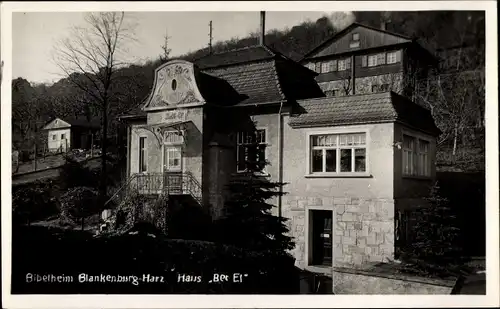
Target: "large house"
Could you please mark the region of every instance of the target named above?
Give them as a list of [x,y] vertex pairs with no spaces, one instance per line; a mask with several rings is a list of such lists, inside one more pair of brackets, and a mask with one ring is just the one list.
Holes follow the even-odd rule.
[[[259,45],[199,58],[195,63],[174,59],[157,68],[151,94],[145,101],[140,113],[121,117],[128,123],[128,159],[127,174],[147,185],[149,192],[191,196],[203,207],[209,208],[213,219],[223,215],[224,187],[230,177],[244,169],[245,143],[251,139],[263,145],[260,155],[271,163],[262,171],[262,177],[286,183],[282,190],[288,194],[276,199],[276,215],[289,218],[290,233],[295,237],[296,247],[293,252],[299,267],[316,270],[339,264],[354,265],[372,261],[383,261],[396,258],[402,224],[398,215],[402,210],[422,204],[435,175],[436,136],[440,133],[429,111],[412,102],[400,83],[418,63],[424,70],[432,59],[415,41],[397,34],[354,23],[308,54],[298,63],[267,47],[262,34]],[[392,84],[385,86],[388,74],[396,74]],[[349,78],[351,87],[341,88],[340,83],[349,84]]]

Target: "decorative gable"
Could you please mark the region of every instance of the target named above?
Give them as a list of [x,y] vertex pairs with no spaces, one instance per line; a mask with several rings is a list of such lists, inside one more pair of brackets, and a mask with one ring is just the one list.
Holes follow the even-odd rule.
[[56,129],[67,128],[71,127],[71,124],[59,118],[56,118],[44,126],[43,130],[51,130]]
[[188,104],[206,103],[198,88],[196,80],[197,73],[193,63],[181,60],[173,60],[157,68],[155,72],[155,78],[152,91],[150,95],[147,99],[143,108],[145,111],[163,109],[173,108]]
[[354,23],[325,42],[306,55],[304,59],[314,58],[350,52],[357,50],[370,49],[374,48],[411,42],[410,38],[397,34],[359,24]]

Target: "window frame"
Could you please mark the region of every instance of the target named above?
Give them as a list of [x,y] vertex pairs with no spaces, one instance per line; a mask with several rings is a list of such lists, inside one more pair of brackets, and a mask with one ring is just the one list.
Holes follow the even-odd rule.
[[[401,174],[403,178],[428,179],[432,179],[432,163],[431,152],[432,139],[421,135],[410,132],[406,130],[402,130],[401,141],[402,145],[401,150]],[[414,149],[412,153],[412,160],[417,163],[411,165],[415,168],[415,172],[406,173],[405,168],[405,159],[404,159],[406,148],[405,150],[404,139],[405,135],[414,139]],[[422,176],[419,172],[421,166],[420,159],[420,155],[426,154],[425,172]],[[427,153],[420,152],[420,141],[425,141],[428,145]]]
[[[372,55],[367,55],[367,67],[376,67],[378,65],[377,62],[377,54],[370,54]],[[372,64],[370,64],[370,59],[374,59],[374,63]]]
[[330,68],[330,61],[322,61],[321,64],[321,73],[327,73],[331,71]]
[[[264,134],[265,142],[260,144],[265,146],[264,153],[264,158],[267,162],[269,155],[268,149],[271,144],[269,142],[268,128],[266,127],[260,127],[260,126],[255,128],[255,132],[262,131],[264,131]],[[248,134],[250,132],[241,131],[237,131],[236,133],[236,137],[235,141],[236,145],[236,173],[243,173],[247,171],[246,169],[242,170],[239,170],[239,146],[244,144],[238,143],[238,135],[241,133],[246,133]],[[269,174],[266,169],[267,165],[259,172],[257,172],[257,175],[262,176],[269,176]]]
[[52,137],[52,141],[57,141],[57,137],[58,135],[57,134],[53,134]]
[[65,134],[66,133],[61,133],[61,140],[62,140],[66,139]]
[[[401,50],[396,50],[394,51],[390,51],[386,53],[386,64],[395,64],[399,62],[398,59],[398,54],[400,51]],[[390,55],[394,55],[394,61],[389,63]]]
[[[352,37],[351,40],[353,41],[357,41],[361,40],[359,38],[359,33],[355,32],[357,33],[352,33]],[[354,37],[357,36],[357,38]]]
[[[139,135],[138,138],[138,163],[139,161],[138,169],[138,173],[143,174],[147,173],[148,172],[147,151],[147,136],[143,135]],[[141,141],[144,140],[143,147],[141,147]]]
[[[371,142],[369,130],[365,128],[351,128],[338,129],[321,130],[306,132],[306,170],[305,177],[308,178],[347,178],[345,177],[362,178],[371,177],[370,170],[370,146]],[[313,149],[312,142],[312,137],[319,135],[331,135],[354,134],[361,134],[361,133],[365,134],[365,146],[359,146],[355,145],[347,146],[332,146],[331,149],[337,149],[336,154],[336,172],[312,172],[312,153]],[[349,172],[341,172],[340,157],[340,149],[365,149],[365,172],[357,172],[353,171]],[[352,166],[351,170],[355,168],[355,151],[352,151],[351,156],[354,160],[351,161]],[[323,154],[323,164],[325,159]],[[326,166],[322,167],[325,171]]]

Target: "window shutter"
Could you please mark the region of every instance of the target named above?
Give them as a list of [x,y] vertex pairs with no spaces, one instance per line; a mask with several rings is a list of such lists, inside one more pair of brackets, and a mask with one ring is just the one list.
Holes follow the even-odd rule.
[[361,66],[363,67],[366,67],[367,65],[367,56],[362,56],[362,59],[361,64],[362,62]]
[[395,52],[396,56],[396,63],[401,61],[401,50],[399,50]]
[[381,53],[377,55],[377,65],[381,65],[386,63],[386,53]]

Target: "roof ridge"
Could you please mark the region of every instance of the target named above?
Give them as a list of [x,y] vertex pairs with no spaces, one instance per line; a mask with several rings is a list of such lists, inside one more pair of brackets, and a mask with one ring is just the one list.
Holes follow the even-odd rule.
[[304,54],[302,58],[297,61],[300,62],[308,58],[313,53],[329,42],[330,42],[340,35],[347,31],[352,27],[355,26],[359,26],[367,28],[372,30],[381,32],[392,35],[398,36],[405,39],[412,41],[414,40],[414,39],[405,35],[394,32],[389,31],[374,27],[362,23],[356,22],[352,23],[341,30],[337,32],[314,47],[309,51]]
[[279,93],[283,100],[287,99],[286,98],[286,95],[285,95],[281,86],[280,79],[278,73],[277,67],[276,65],[276,61],[272,61],[273,65],[272,65],[274,72],[274,77],[276,81],[276,85]]
[[367,96],[374,97],[380,97],[389,96],[389,94],[393,91],[388,91],[386,92],[369,93],[350,95],[343,96],[327,97],[328,96],[323,97],[313,98],[298,100],[300,102],[312,101],[316,100],[331,99],[339,99],[357,97]]

